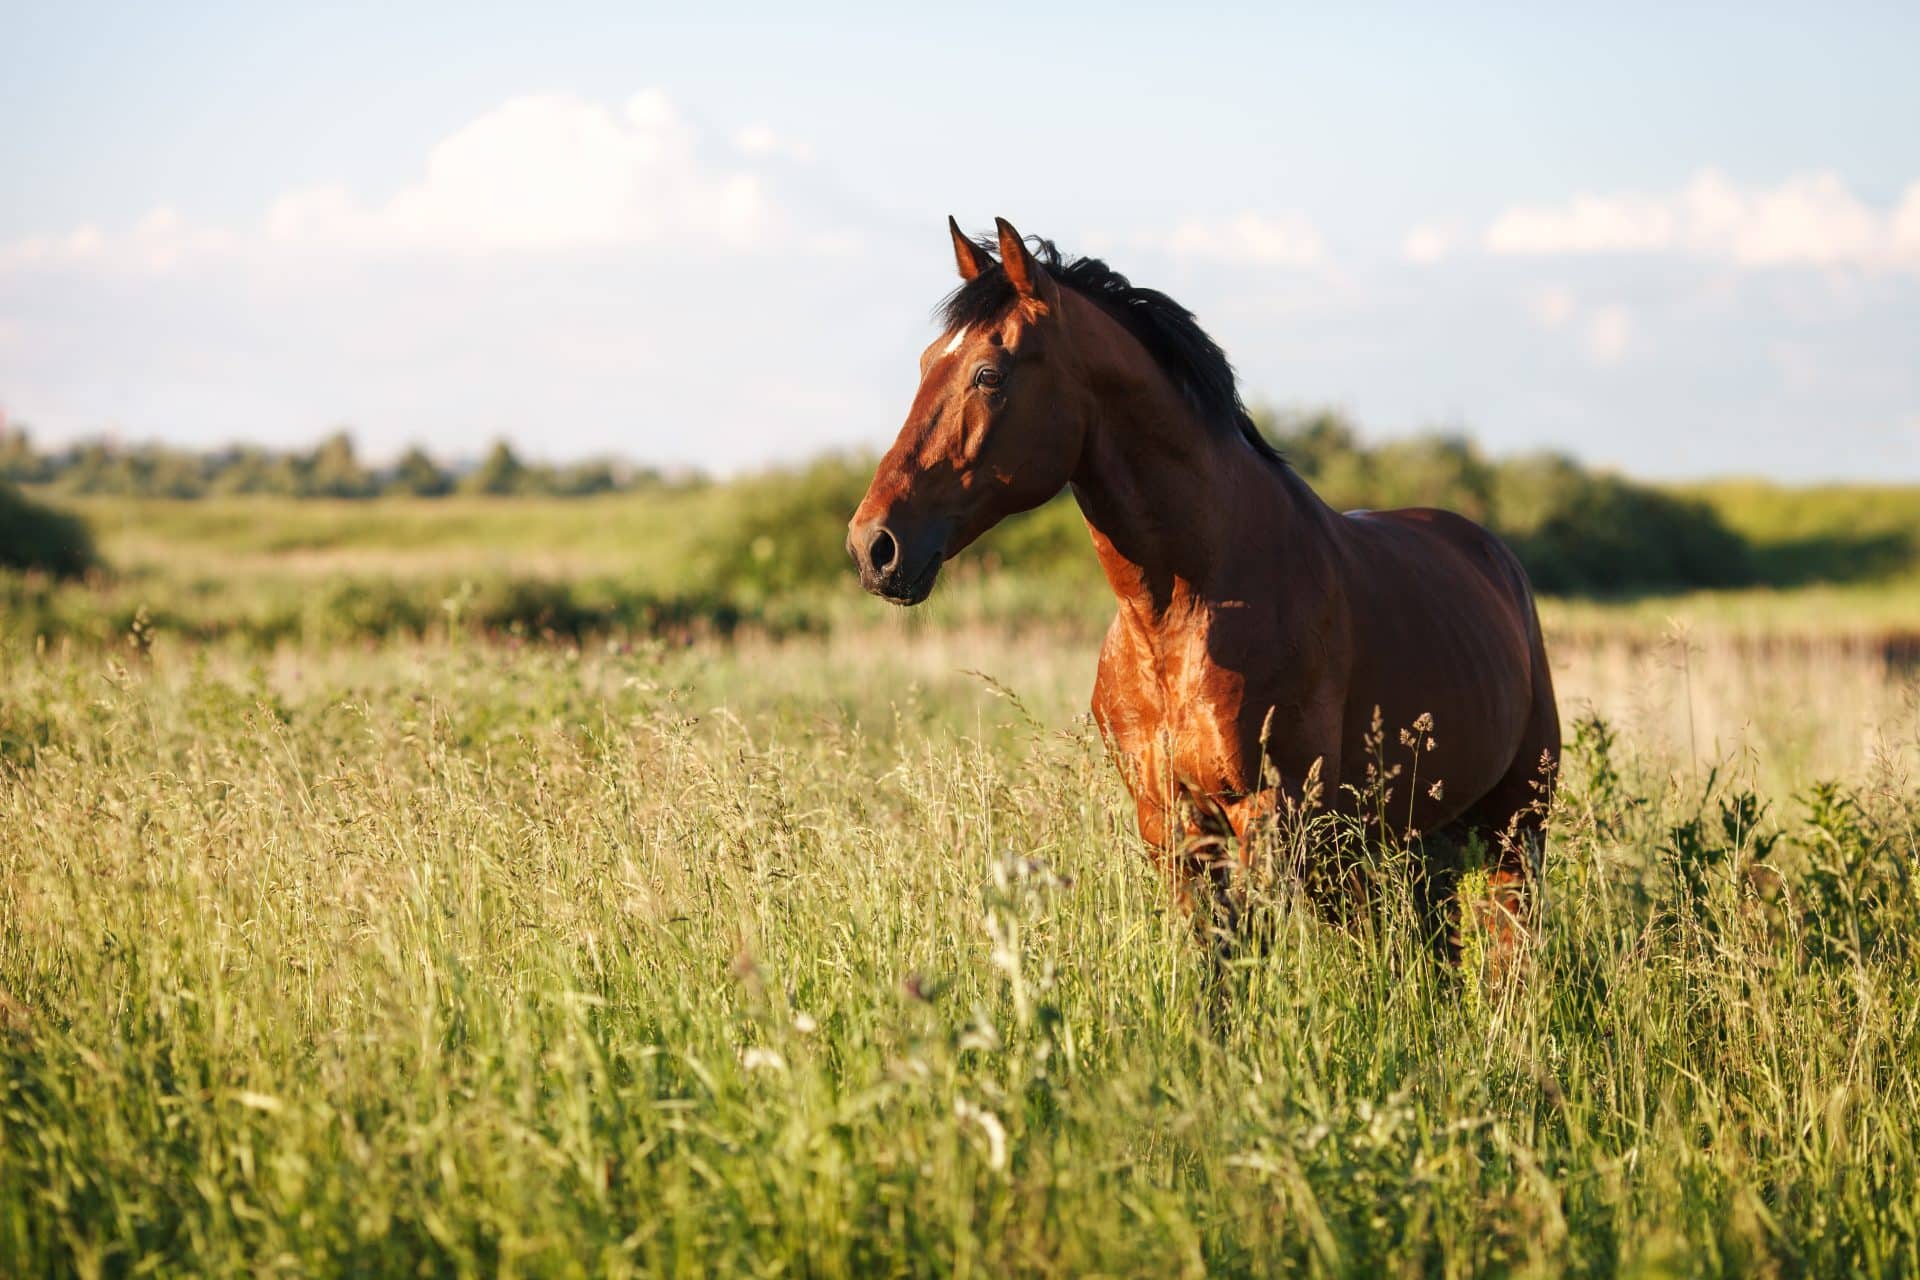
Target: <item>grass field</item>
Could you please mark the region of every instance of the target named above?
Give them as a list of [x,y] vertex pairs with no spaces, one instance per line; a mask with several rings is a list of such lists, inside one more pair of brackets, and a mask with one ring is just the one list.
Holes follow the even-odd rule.
[[[264,652],[289,642],[311,647],[414,639],[451,629],[584,639],[610,634],[731,631],[737,627],[785,633],[866,624],[874,613],[845,565],[842,521],[865,478],[842,462],[687,490],[581,498],[310,500],[235,498],[197,500],[47,497],[84,517],[95,530],[108,569],[87,583],[57,584],[0,572],[0,632],[17,644],[76,642],[114,647],[135,627],[184,641],[232,642]],[[1680,630],[1765,644],[1872,643],[1909,658],[1920,653],[1920,488],[1788,489],[1752,483],[1722,483],[1683,491],[1708,504],[1748,543],[1776,586],[1545,602],[1548,630],[1583,643],[1630,637],[1651,646]],[[983,623],[1072,629],[1097,641],[1111,613],[1110,600],[1072,503],[1058,503],[997,530],[945,572],[941,588],[923,612],[930,627]]]
[[1084,716],[1098,596],[1045,607],[1046,587],[977,574],[922,614],[826,595],[824,629],[659,641],[627,631],[550,641],[462,628],[278,635],[267,645],[122,624],[143,605],[196,597],[207,618],[363,578],[440,588],[465,573],[652,573],[617,561],[624,532],[585,504],[474,521],[464,564],[445,527],[376,505],[374,521],[422,520],[416,541],[245,521],[231,508],[124,510],[100,530],[121,577],[59,595],[72,631],[0,641],[0,1274],[1377,1274],[1910,1275],[1920,1271],[1920,989],[1911,981],[1920,931],[1920,703],[1910,666],[1887,656],[1904,586],[1549,607],[1563,711],[1575,734],[1548,869],[1551,921],[1526,983],[1500,990],[1432,963],[1396,898],[1351,930],[1288,909],[1271,951],[1218,986],[1132,830],[1131,809]]

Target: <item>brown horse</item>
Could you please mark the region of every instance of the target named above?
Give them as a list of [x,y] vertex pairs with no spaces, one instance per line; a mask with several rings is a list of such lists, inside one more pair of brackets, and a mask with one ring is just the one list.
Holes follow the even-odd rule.
[[1495,944],[1502,957],[1538,918],[1533,890],[1544,848],[1546,801],[1561,746],[1558,711],[1530,585],[1516,557],[1490,532],[1458,515],[1432,508],[1336,514],[1261,436],[1243,408],[1229,361],[1184,308],[1090,258],[1064,260],[1048,241],[1032,249],[1006,221],[998,220],[999,260],[948,220],[962,284],[943,304],[943,331],[921,356],[921,382],[902,429],[850,523],[849,547],[867,591],[907,606],[927,598],[942,564],[1008,515],[1038,506],[1070,484],[1119,607],[1100,655],[1092,712],[1128,777],[1141,832],[1186,889],[1206,883],[1221,902],[1222,874],[1194,852],[1226,838],[1244,852],[1275,813],[1317,786],[1332,809],[1361,807],[1361,785],[1404,766],[1381,820],[1437,861],[1436,844],[1478,841],[1490,853]]

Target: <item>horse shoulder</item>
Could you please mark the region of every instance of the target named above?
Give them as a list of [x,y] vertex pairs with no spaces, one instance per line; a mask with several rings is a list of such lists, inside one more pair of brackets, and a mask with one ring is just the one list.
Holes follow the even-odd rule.
[[1161,718],[1157,685],[1151,677],[1150,665],[1140,651],[1138,640],[1122,616],[1116,616],[1103,642],[1096,673],[1091,708],[1097,724],[1112,745],[1129,752],[1137,752],[1144,740],[1150,737]]

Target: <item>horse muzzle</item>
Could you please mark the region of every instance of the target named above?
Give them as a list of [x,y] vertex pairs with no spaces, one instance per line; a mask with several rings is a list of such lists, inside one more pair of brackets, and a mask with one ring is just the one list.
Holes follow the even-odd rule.
[[918,536],[897,533],[883,521],[872,521],[850,528],[847,547],[860,573],[862,586],[867,592],[893,603],[910,606],[922,602],[931,594],[944,560],[945,530],[934,528],[922,530]]

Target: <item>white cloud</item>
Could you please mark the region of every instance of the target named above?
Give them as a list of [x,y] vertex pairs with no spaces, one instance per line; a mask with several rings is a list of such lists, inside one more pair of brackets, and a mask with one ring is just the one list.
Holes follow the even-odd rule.
[[1772,187],[1746,190],[1718,171],[1707,169],[1674,193],[1581,194],[1562,205],[1516,207],[1503,212],[1487,227],[1482,242],[1489,253],[1528,256],[1622,253],[1680,253],[1753,267],[1806,266],[1920,270],[1920,181],[1908,186],[1898,207],[1883,213],[1859,201],[1838,176],[1827,171],[1795,175]]
[[88,223],[61,234],[30,237],[0,247],[0,269],[47,267],[51,268],[94,267],[156,274],[168,271],[190,258],[234,253],[239,245],[238,237],[220,228],[191,226],[176,210],[165,206],[150,211],[125,234],[111,235]]
[[810,163],[815,153],[809,143],[788,138],[763,123],[756,123],[735,131],[732,140],[735,148],[749,157],[777,156],[799,163]]
[[1574,295],[1565,287],[1552,286],[1542,289],[1530,300],[1529,309],[1537,323],[1549,330],[1561,328],[1574,315],[1577,305]]
[[381,206],[364,208],[337,187],[283,196],[268,213],[268,238],[282,243],[475,253],[558,251],[688,240],[731,247],[749,246],[768,234],[775,215],[760,178],[748,171],[731,171],[702,164],[695,135],[663,93],[648,90],[632,97],[620,112],[570,94],[515,97],[467,125],[431,149],[423,177]]
[[1441,261],[1451,253],[1455,246],[1455,236],[1448,228],[1432,225],[1420,225],[1410,230],[1402,241],[1402,255],[1407,261],[1417,264],[1433,264]]
[[[419,178],[383,202],[368,202],[339,185],[291,192],[274,201],[258,227],[244,233],[194,225],[169,208],[157,209],[125,234],[109,234],[91,225],[0,247],[0,267],[81,266],[163,273],[183,264],[221,256],[271,255],[291,249],[306,253],[480,255],[662,246],[739,250],[760,247],[783,234],[781,213],[762,176],[751,168],[708,161],[697,133],[659,91],[644,91],[619,110],[567,93],[518,96],[480,116],[431,148]],[[798,144],[774,138],[770,144],[791,157]]]
[[1619,364],[1629,352],[1633,339],[1633,327],[1631,313],[1625,307],[1618,304],[1608,304],[1594,310],[1587,322],[1583,342],[1586,353],[1594,364],[1604,367],[1610,367]]
[[1483,240],[1487,249],[1497,254],[1534,255],[1657,250],[1669,247],[1673,236],[1672,213],[1655,200],[1637,196],[1603,197],[1580,195],[1563,207],[1519,207],[1502,213],[1488,229]]
[[1901,204],[1892,219],[1892,235],[1895,253],[1905,260],[1911,261],[1920,260],[1920,182],[1908,184]]
[[1326,260],[1326,248],[1315,226],[1303,215],[1292,211],[1269,216],[1245,212],[1225,218],[1187,218],[1163,233],[1135,237],[1133,243],[1140,247],[1156,249],[1180,259],[1299,268],[1318,266]]

